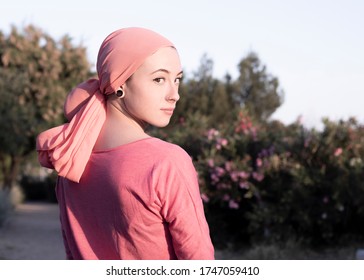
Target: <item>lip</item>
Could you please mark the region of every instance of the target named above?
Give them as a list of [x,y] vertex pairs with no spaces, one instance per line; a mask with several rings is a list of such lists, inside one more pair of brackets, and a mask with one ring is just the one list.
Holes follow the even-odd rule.
[[169,115],[172,115],[174,111],[175,108],[162,108],[161,110],[165,113]]

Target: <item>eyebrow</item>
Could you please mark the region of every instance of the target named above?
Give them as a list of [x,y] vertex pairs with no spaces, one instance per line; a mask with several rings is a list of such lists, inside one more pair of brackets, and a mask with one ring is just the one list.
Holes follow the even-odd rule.
[[[169,73],[171,72],[166,69],[161,68],[161,69],[156,70],[151,73],[152,74],[159,72],[164,72],[168,74],[171,74]],[[183,71],[180,71],[177,75],[177,76],[183,74]]]

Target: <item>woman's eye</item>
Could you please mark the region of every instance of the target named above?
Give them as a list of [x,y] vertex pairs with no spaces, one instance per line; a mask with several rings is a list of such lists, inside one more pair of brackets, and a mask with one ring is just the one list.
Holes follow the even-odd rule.
[[166,79],[162,78],[156,78],[153,80],[157,83],[161,83]]
[[175,83],[180,84],[182,80],[182,77],[178,77],[177,79],[176,77]]

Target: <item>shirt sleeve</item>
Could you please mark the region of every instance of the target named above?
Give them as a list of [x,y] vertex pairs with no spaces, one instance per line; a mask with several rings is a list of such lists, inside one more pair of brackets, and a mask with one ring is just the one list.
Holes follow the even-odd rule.
[[198,176],[191,159],[186,152],[183,150],[178,152],[172,157],[165,160],[159,165],[156,183],[156,192],[162,206],[161,211],[162,216],[168,224],[175,253],[178,259],[192,260],[196,259],[203,260],[209,260],[214,259],[214,249],[210,237],[208,225],[206,220],[198,183]]

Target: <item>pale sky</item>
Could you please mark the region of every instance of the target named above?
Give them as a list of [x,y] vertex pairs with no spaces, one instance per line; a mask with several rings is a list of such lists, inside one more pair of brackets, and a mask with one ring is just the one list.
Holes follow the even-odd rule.
[[139,0],[125,1],[119,0],[87,1],[65,0],[61,1],[27,0],[12,0],[1,3],[0,30],[7,33],[12,24],[20,28],[32,23],[56,39],[67,33],[73,39],[75,44],[82,43],[88,50],[89,61],[95,63],[98,49],[102,41],[108,34],[117,29],[132,26],[146,27],[160,33],[175,43],[180,55],[187,77],[197,70],[204,52],[214,61],[214,76],[221,79],[228,71],[233,77],[237,77],[237,63],[251,51],[256,52],[269,73],[278,78],[285,95],[285,102],[272,117],[288,124],[293,122],[301,115],[306,126],[320,126],[322,117],[327,117],[332,120],[345,119],[353,115],[364,125],[364,0],[306,0],[302,1],[286,0],[219,0],[183,0],[179,1],[161,0]]

